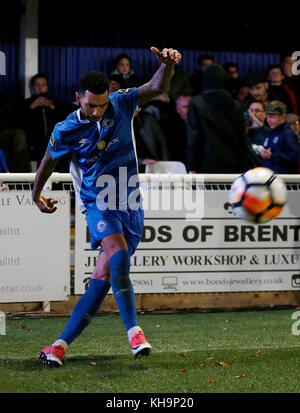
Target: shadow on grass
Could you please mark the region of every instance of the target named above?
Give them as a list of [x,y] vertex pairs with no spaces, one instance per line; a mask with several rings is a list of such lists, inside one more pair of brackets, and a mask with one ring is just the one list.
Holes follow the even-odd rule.
[[0,358],[0,367],[9,369],[11,371],[22,372],[48,370],[54,371],[57,370],[63,371],[68,370],[81,369],[94,370],[102,373],[101,375],[110,376],[119,375],[122,370],[127,374],[128,370],[135,371],[143,371],[148,370],[149,367],[144,364],[142,360],[132,358],[131,356],[117,355],[98,355],[88,354],[90,355],[67,356],[64,364],[61,368],[45,366],[38,357],[25,359]]

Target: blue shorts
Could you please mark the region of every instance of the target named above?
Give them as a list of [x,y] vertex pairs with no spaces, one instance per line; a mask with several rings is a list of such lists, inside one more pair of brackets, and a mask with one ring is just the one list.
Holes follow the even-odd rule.
[[[132,256],[139,243],[142,237],[144,224],[144,212],[142,209],[134,210],[129,209],[127,210],[118,210],[114,211],[108,210],[100,211],[95,204],[95,207],[89,208],[85,211],[86,219],[90,234],[91,249],[94,250],[100,245],[103,238],[114,233],[121,233],[127,242],[129,255]],[[103,251],[101,248],[99,252]]]

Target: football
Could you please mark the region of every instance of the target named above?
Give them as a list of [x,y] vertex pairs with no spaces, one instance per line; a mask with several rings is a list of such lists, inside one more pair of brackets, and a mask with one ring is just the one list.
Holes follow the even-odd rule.
[[263,167],[256,167],[256,168],[249,170],[236,179],[231,186],[229,197],[229,201],[232,206],[234,214],[238,217],[247,221],[255,223],[265,223],[277,217],[281,212],[287,200],[287,191],[286,186],[282,179],[271,170]]

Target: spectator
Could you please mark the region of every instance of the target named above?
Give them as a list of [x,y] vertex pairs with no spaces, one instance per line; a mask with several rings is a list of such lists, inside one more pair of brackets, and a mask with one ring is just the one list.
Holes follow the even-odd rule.
[[[39,73],[32,77],[30,83],[32,94],[30,98],[26,99],[20,104],[18,109],[19,113],[19,125],[25,132],[29,150],[29,155],[32,163],[36,163],[36,167],[38,167],[44,155],[52,131],[56,123],[63,120],[66,115],[66,108],[58,99],[54,99],[49,95],[48,88],[48,79],[46,74]],[[63,172],[67,172],[68,168],[67,163],[62,162],[61,166],[55,171]]]
[[187,170],[191,173],[239,173],[245,171],[251,167],[249,163],[249,149],[246,137],[245,124],[242,110],[239,104],[230,94],[225,88],[226,80],[226,73],[222,66],[212,63],[206,69],[203,74],[204,91],[199,95],[192,98],[189,104],[187,127]]
[[299,143],[300,141],[300,128],[299,119],[299,115],[297,115],[293,113],[288,113],[287,116],[287,122],[291,127],[297,136],[298,140]]
[[176,110],[179,115],[184,122],[187,122],[188,109],[189,103],[192,97],[192,95],[188,94],[182,94],[177,98],[176,103]]
[[136,143],[139,171],[141,173],[145,173],[145,165],[154,163],[158,161],[162,161],[169,160],[169,155],[166,144],[163,131],[159,122],[154,115],[139,109],[135,113],[133,123],[134,132]]
[[250,105],[248,110],[249,120],[249,125],[246,124],[246,133],[250,144],[263,145],[265,141],[266,137],[270,130],[265,123],[266,119],[266,116],[264,104],[260,101],[253,101]]
[[196,95],[197,95],[202,92],[203,88],[203,73],[207,66],[213,63],[214,63],[214,57],[209,54],[205,54],[200,56],[197,58],[197,63],[198,67],[192,75],[190,79],[190,81],[194,97]]
[[268,77],[267,78],[269,82],[269,93],[271,94],[273,93],[277,95],[277,100],[281,101],[286,104],[288,113],[297,113],[297,103],[296,98],[293,92],[287,85],[283,85],[283,81],[284,77],[282,68],[279,64],[275,64],[268,67],[267,73]]
[[286,121],[287,115],[287,109],[285,104],[279,101],[273,101],[266,107],[267,121],[271,130],[267,135],[263,148],[259,152],[262,159],[262,165],[270,169],[279,174],[298,174],[299,157],[300,151],[300,146],[296,135],[290,126]]
[[283,82],[283,84],[289,87],[293,92],[296,98],[297,104],[297,114],[300,114],[300,79],[299,75],[297,75],[293,74],[293,65],[296,61],[296,59],[293,59],[291,55],[287,53],[282,55],[281,59],[281,63],[283,70],[284,77]]
[[169,93],[169,96],[171,100],[171,103],[175,105],[175,103],[177,99],[180,95],[191,95],[192,93],[192,88],[189,77],[182,67],[183,66],[177,65],[174,68],[174,75],[172,76]]
[[170,101],[169,95],[167,93],[163,93],[156,98],[151,100],[143,109],[145,111],[153,115],[158,120],[163,131],[163,134],[169,155],[168,161],[180,161],[185,163],[185,140],[186,142],[185,126],[184,122],[176,111],[175,106]]
[[122,76],[117,74],[112,74],[108,76],[109,86],[109,94],[113,93],[119,90],[120,89],[122,89]]
[[232,62],[226,62],[223,66],[224,69],[227,74],[227,78],[226,87],[233,97],[236,98],[239,90],[243,83],[241,79],[239,77],[238,66],[236,63]]
[[111,75],[117,75],[121,76],[122,80],[122,88],[130,88],[139,86],[141,82],[140,81],[136,76],[134,72],[131,67],[131,60],[129,56],[125,53],[120,53],[116,58],[114,62],[114,69]]
[[25,132],[21,129],[16,128],[16,118],[15,109],[7,100],[3,94],[0,97],[0,147],[3,151],[3,155],[6,161],[8,172],[23,173],[31,172],[30,160],[29,157]]
[[236,99],[240,102],[243,107],[245,106],[244,103],[248,98],[249,100],[250,95],[250,89],[248,85],[242,82],[237,92]]
[[172,124],[172,128],[174,132],[173,138],[170,144],[169,153],[170,151],[170,160],[180,161],[186,165],[187,160],[186,159],[187,141],[186,137],[187,133],[187,121],[189,104],[193,96],[187,92],[188,93],[181,94],[176,100],[175,108],[177,113],[174,113],[173,117],[170,121]]
[[275,88],[269,88],[269,84],[267,78],[265,74],[261,72],[256,72],[251,75],[248,79],[248,85],[250,88],[250,97],[246,99],[243,103],[244,107],[248,108],[252,101],[257,100],[261,101],[266,107],[270,101],[284,99],[284,103],[289,105],[293,111],[288,92],[284,91],[286,93],[282,93]]

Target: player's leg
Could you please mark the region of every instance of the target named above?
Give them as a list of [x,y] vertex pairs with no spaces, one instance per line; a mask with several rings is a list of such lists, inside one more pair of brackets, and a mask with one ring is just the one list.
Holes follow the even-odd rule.
[[111,234],[103,239],[101,243],[102,247],[109,257],[110,277],[113,293],[126,329],[128,333],[128,337],[132,348],[133,354],[137,357],[149,354],[151,349],[150,345],[147,341],[140,327],[138,326],[134,290],[129,276],[130,268],[130,257],[134,252],[136,245],[132,248],[132,244],[128,247],[127,242],[123,234],[117,233],[115,234]]
[[66,349],[82,332],[86,328],[97,313],[106,295],[110,288],[109,277],[109,264],[105,252],[101,252],[99,256],[87,290],[78,301],[66,326],[58,339],[54,342],[52,346],[47,347],[40,353],[40,357],[44,364],[58,366],[62,364],[63,356]]

